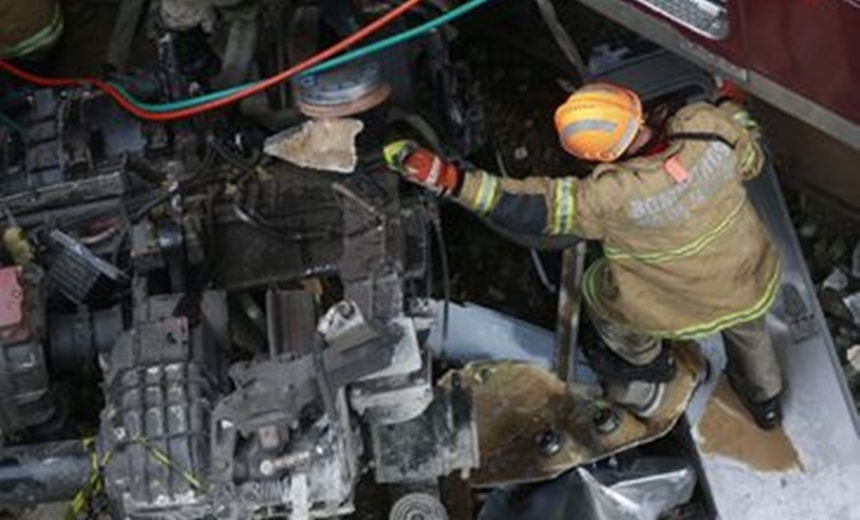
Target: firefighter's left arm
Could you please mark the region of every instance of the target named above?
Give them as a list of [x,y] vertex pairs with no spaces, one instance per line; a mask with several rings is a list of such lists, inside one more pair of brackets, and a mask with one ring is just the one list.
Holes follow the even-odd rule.
[[732,101],[723,101],[717,108],[718,114],[723,118],[727,127],[726,132],[730,134],[729,139],[735,143],[735,151],[739,161],[738,166],[739,174],[744,181],[754,178],[761,172],[765,158],[760,142],[761,134],[757,123],[743,106]]
[[599,239],[603,237],[602,221],[596,199],[589,196],[591,178],[581,179],[574,177],[535,177],[524,179],[503,178],[481,170],[465,171],[459,189],[453,198],[459,203],[492,223],[518,234],[536,236],[576,236],[589,239]]

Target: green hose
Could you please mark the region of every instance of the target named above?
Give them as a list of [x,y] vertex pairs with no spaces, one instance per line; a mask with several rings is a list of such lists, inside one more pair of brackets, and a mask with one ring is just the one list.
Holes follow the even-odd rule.
[[121,85],[114,82],[108,82],[115,88],[134,105],[144,110],[151,112],[170,112],[192,107],[222,98],[243,90],[256,84],[252,82],[242,85],[179,101],[166,103],[157,104],[147,103],[136,98],[125,88]]
[[299,77],[320,73],[372,54],[379,52],[388,48],[405,42],[420,36],[462,16],[486,3],[492,0],[472,0],[430,21],[411,29],[357,49],[326,61],[302,73]]
[[[302,77],[327,71],[345,64],[405,42],[420,36],[454,20],[492,0],[472,0],[430,21],[403,32],[359,48],[323,62],[301,73],[298,77]],[[123,87],[115,83],[111,83],[114,87],[127,97],[132,104],[144,110],[152,112],[169,112],[193,107],[232,95],[256,84],[254,82],[171,103],[155,104],[146,103],[135,98]]]

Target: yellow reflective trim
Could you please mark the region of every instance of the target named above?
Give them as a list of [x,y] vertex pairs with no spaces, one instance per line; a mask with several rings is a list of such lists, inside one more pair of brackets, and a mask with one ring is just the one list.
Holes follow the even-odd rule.
[[[711,321],[683,328],[675,331],[659,330],[636,330],[639,332],[656,337],[678,339],[694,339],[710,335],[715,333],[759,318],[766,314],[776,297],[781,275],[781,269],[778,263],[766,287],[763,295],[754,305],[744,310],[722,316]],[[594,280],[597,268],[602,262],[597,260],[585,271],[583,289],[584,295],[591,308],[607,318],[598,298]]]
[[747,129],[752,129],[757,127],[757,124],[748,111],[744,110],[741,110],[733,114],[732,119],[741,126]]
[[551,210],[550,223],[550,234],[555,235],[560,234],[561,224],[561,210],[562,200],[560,186],[558,182],[554,182],[553,198],[553,202]]
[[575,187],[573,179],[559,179],[554,182],[553,198],[553,202],[551,210],[549,226],[549,234],[572,234],[575,214],[575,208],[574,191]]
[[647,253],[627,252],[614,248],[604,248],[604,253],[607,258],[614,260],[627,260],[634,259],[649,263],[660,263],[690,256],[699,253],[704,249],[736,222],[746,202],[742,200],[722,221],[709,231],[694,241],[672,250]]
[[486,183],[482,182],[479,194],[479,206],[477,208],[481,215],[486,215],[492,210],[498,188],[499,182],[495,177],[485,172],[485,177]]
[[602,260],[596,260],[585,271],[583,279],[583,292],[587,302],[594,309],[603,314],[599,308],[599,302],[596,297],[596,291],[594,288],[594,276],[597,270],[598,266],[605,262]]
[[560,179],[558,182],[559,197],[561,203],[559,207],[559,234],[568,234],[572,232],[574,211],[574,206],[573,189],[574,187],[572,179]]
[[756,159],[757,154],[754,148],[751,148],[744,156],[741,162],[740,169],[742,171],[747,171],[754,163]]
[[568,179],[569,186],[568,191],[569,189],[568,197],[570,205],[570,211],[568,212],[565,224],[565,233],[573,233],[576,213],[576,200],[575,196],[576,186],[574,179]]
[[776,296],[781,276],[781,270],[778,265],[769,281],[764,294],[755,305],[743,311],[727,315],[707,323],[685,328],[674,332],[648,332],[654,335],[675,337],[679,339],[692,339],[709,335],[761,317],[768,311]]
[[472,199],[469,203],[469,207],[480,215],[484,216],[491,211],[494,205],[499,185],[499,180],[495,177],[483,171],[478,171],[474,174],[480,176],[480,181]]
[[478,171],[474,173],[480,177],[478,187],[475,191],[472,200],[469,201],[469,205],[471,209],[476,210],[479,208],[481,194],[484,189],[484,187],[486,180],[486,173],[482,171]]

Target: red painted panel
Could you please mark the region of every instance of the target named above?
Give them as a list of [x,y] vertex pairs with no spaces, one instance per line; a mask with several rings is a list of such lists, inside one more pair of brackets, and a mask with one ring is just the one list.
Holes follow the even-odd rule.
[[860,123],[860,97],[857,92],[860,81],[860,0],[743,0],[743,13],[750,68],[823,106],[855,122]]

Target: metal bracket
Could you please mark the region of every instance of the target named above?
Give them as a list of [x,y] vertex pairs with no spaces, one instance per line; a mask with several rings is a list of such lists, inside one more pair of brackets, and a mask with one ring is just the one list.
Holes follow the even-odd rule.
[[581,305],[581,291],[587,245],[586,241],[581,241],[573,247],[564,250],[563,255],[559,294],[556,348],[554,359],[554,369],[560,378],[569,384],[574,382],[575,372],[575,356],[580,323]]

